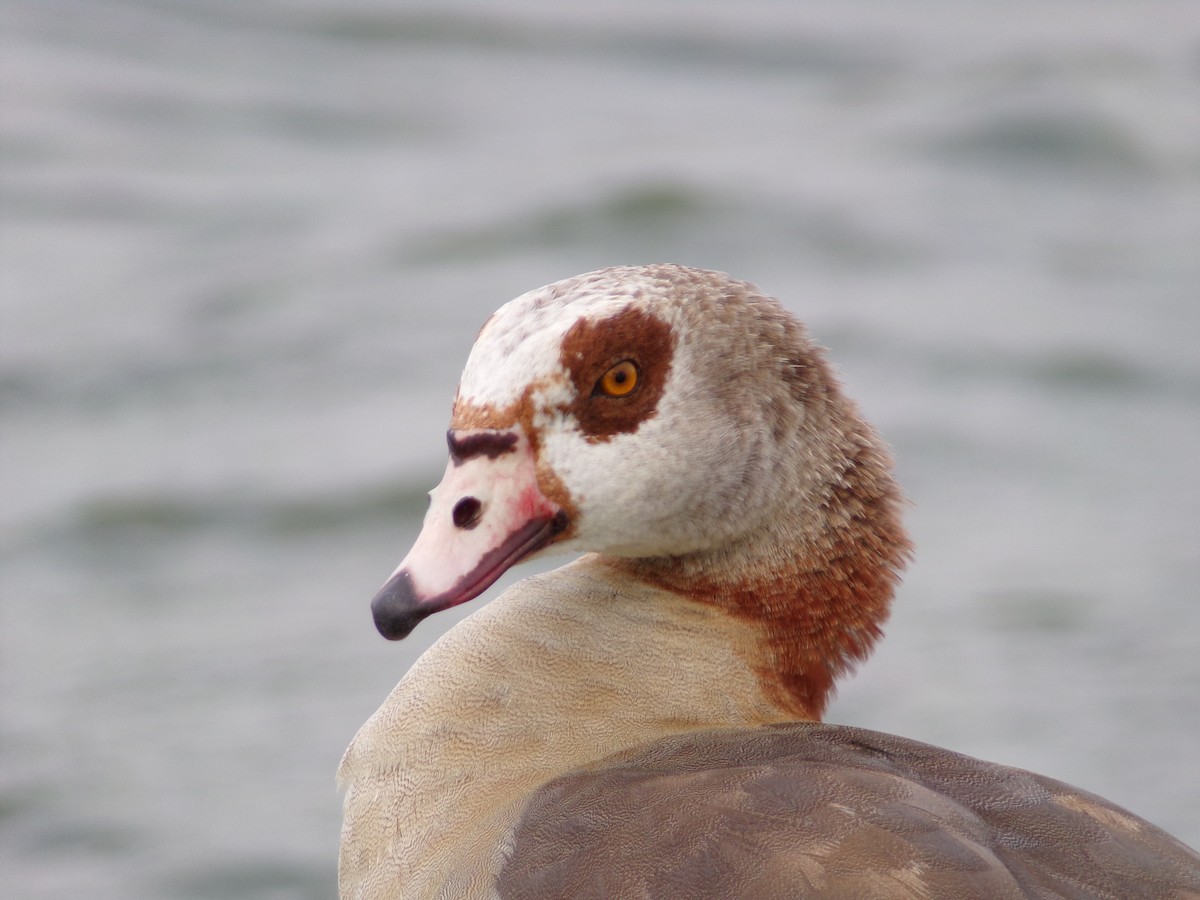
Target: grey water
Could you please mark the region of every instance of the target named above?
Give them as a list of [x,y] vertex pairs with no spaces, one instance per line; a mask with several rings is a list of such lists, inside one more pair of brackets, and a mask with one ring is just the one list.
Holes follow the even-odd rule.
[[894,732],[1051,775],[1105,796],[1200,845],[1200,466],[1200,19],[1192,2],[1035,2],[600,0],[586,4],[322,0],[0,0],[0,890],[15,898],[319,898],[333,895],[341,804],[332,777],[343,747],[417,654],[455,619],[447,613],[396,646],[374,633],[367,602],[406,550],[444,462],[443,434],[458,372],[480,323],[501,302],[546,282],[610,264],[670,261],[729,271],[776,295],[808,323],[899,458],[917,550],[879,653],[842,687],[829,719]]

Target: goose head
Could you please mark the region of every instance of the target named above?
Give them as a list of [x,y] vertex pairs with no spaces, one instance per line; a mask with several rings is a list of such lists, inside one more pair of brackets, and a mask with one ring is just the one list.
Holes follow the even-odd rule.
[[548,285],[503,305],[483,326],[462,374],[448,432],[449,461],[415,544],[371,604],[378,629],[388,639],[404,638],[423,617],[474,598],[517,561],[553,551],[591,551],[602,555],[629,576],[709,601],[733,603],[742,615],[805,619],[795,604],[807,604],[809,620],[786,629],[837,630],[830,619],[847,620],[829,671],[865,654],[876,637],[908,546],[898,518],[899,497],[886,449],[842,392],[802,325],[776,301],[721,273],[662,265],[605,269]]

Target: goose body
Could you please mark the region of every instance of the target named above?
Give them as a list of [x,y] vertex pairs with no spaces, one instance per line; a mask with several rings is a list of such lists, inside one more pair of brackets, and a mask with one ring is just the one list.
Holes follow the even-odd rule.
[[1162,831],[1113,804],[1057,781],[889,735],[819,722],[838,677],[871,652],[909,550],[888,451],[840,388],[801,325],[775,301],[719,273],[663,265],[602,270],[535,290],[502,307],[484,326],[463,372],[448,432],[450,459],[415,545],[372,602],[376,625],[387,638],[402,639],[425,616],[473,598],[522,558],[553,551],[588,551],[568,566],[520,582],[446,633],[411,669],[354,738],[338,770],[347,794],[338,874],[342,899],[548,897],[1200,897],[1200,856]]

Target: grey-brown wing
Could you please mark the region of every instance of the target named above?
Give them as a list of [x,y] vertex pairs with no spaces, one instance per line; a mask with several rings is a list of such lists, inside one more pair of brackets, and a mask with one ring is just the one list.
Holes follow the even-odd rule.
[[496,888],[502,898],[789,898],[802,897],[1009,898],[1200,898],[1200,856],[1160,829],[1098,797],[1036,774],[981,761],[914,741],[859,729],[812,722],[754,729],[709,731],[665,740],[554,780],[537,791],[524,811]]

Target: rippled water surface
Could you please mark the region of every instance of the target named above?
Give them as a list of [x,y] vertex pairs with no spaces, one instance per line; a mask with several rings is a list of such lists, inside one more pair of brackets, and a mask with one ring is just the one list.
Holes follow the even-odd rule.
[[395,646],[375,634],[366,603],[406,549],[445,457],[442,436],[458,372],[480,323],[503,300],[550,280],[618,262],[674,261],[727,270],[762,285],[806,320],[897,452],[918,551],[880,653],[843,689],[830,718],[911,736],[1046,773],[1105,795],[1199,845],[1200,523],[1200,23],[1193,3],[651,2],[564,4],[310,0],[2,0],[0,203],[0,613],[0,867],[11,898],[330,897],[341,809],[332,774],[347,740],[451,614]]

